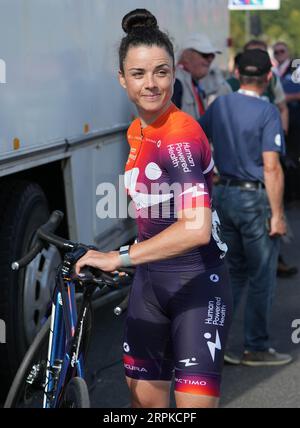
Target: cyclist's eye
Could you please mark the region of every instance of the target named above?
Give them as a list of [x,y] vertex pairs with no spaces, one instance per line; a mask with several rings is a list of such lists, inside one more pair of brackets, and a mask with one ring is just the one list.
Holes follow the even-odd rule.
[[131,75],[135,78],[139,78],[143,77],[143,73],[141,72],[136,72]]
[[169,73],[165,70],[160,70],[156,73],[160,76],[165,76]]

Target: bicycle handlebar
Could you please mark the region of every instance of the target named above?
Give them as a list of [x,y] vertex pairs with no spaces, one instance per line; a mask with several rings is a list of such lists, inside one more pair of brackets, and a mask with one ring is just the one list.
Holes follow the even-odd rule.
[[61,211],[55,210],[51,215],[48,221],[43,225],[36,231],[37,242],[27,255],[26,255],[21,259],[12,263],[11,268],[16,271],[23,267],[29,264],[36,256],[45,246],[45,242],[47,245],[48,243],[52,244],[61,249],[72,250],[76,244],[72,242],[59,237],[53,234],[53,233],[58,227],[60,225],[64,215]]
[[[51,215],[48,221],[37,229],[36,233],[37,241],[34,246],[29,252],[29,253],[19,260],[12,263],[11,268],[16,271],[26,266],[36,257],[39,252],[49,244],[52,244],[58,248],[67,252],[75,249],[75,248],[80,246],[88,251],[93,248],[82,244],[78,244],[60,237],[54,234],[55,231],[61,223],[64,215],[61,211],[55,210]],[[95,276],[101,276],[100,282],[105,281],[107,285],[116,286],[118,282],[114,274],[102,271],[99,269],[94,269],[96,275],[91,274],[94,276],[94,283],[98,282]],[[130,276],[134,275],[134,269],[130,268],[122,268],[119,270]]]

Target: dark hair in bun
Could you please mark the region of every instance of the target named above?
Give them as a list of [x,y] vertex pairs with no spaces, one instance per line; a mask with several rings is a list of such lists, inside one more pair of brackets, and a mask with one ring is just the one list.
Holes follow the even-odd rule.
[[137,9],[131,12],[130,12],[126,15],[124,17],[122,21],[122,27],[125,33],[129,34],[133,31],[138,28],[149,27],[147,28],[159,29],[157,22],[157,19],[150,12],[145,9]]
[[124,62],[130,47],[136,47],[141,45],[152,46],[154,45],[165,48],[173,60],[173,64],[175,64],[174,49],[172,43],[167,34],[161,31],[158,26],[156,17],[147,10],[145,9],[136,9],[125,15],[122,21],[122,27],[127,36],[122,39],[119,50],[119,59],[120,69],[123,74],[124,70]]

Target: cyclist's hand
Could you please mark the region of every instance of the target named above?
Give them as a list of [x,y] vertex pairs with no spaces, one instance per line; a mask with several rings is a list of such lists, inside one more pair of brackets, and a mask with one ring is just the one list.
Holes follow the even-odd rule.
[[271,237],[282,236],[286,234],[287,233],[287,229],[286,222],[283,216],[279,217],[272,216],[270,224],[270,229],[269,236]]
[[97,252],[99,251],[90,250],[81,258],[77,262],[75,266],[75,270],[77,275],[79,274],[81,269],[85,266],[88,266],[96,268],[106,272],[113,272],[121,267],[120,259],[118,251],[112,251],[107,253]]

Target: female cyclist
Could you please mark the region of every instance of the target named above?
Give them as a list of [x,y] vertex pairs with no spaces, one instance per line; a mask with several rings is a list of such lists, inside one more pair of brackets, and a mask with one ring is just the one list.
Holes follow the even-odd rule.
[[218,217],[211,209],[212,174],[214,166],[208,142],[201,128],[193,118],[177,109],[171,102],[174,82],[174,56],[173,47],[167,35],[158,28],[156,17],[146,10],[139,8],[123,17],[122,27],[127,34],[121,42],[119,79],[129,98],[136,105],[139,117],[133,122],[128,131],[130,151],[126,166],[125,185],[134,202],[138,227],[138,242],[126,249],[104,253],[89,251],[76,265],[77,274],[86,264],[109,272],[131,264],[137,267],[129,303],[124,342],[124,365],[133,407],[163,408],[168,407],[171,381],[175,370],[175,395],[177,407],[217,407],[220,394],[220,386],[224,352],[231,316],[231,296],[227,274],[223,261],[226,245],[221,242],[218,236]]

